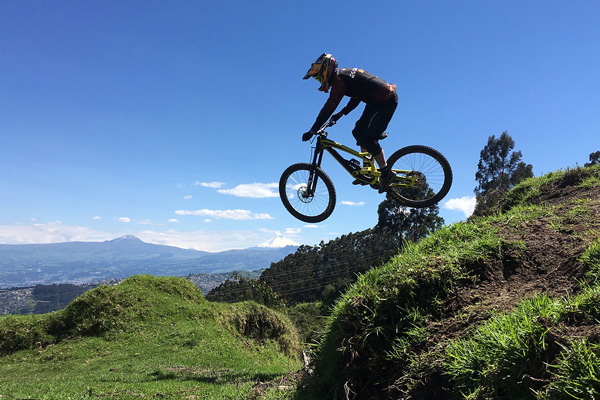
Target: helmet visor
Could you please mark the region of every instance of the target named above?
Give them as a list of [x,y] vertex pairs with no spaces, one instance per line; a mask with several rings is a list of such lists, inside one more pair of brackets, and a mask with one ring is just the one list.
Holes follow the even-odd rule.
[[303,78],[303,79],[307,79],[316,75],[317,75],[320,69],[320,64],[313,63]]

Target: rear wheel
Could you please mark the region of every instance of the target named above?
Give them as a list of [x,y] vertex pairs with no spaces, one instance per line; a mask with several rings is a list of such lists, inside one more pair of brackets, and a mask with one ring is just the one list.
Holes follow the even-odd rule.
[[[396,171],[398,176],[388,189],[388,194],[404,205],[416,208],[429,207],[439,202],[449,192],[452,182],[452,173],[450,165],[444,156],[435,149],[420,145],[413,145],[400,149],[390,156],[387,162],[392,169]],[[404,176],[415,179],[415,183],[407,186],[403,180]]]
[[[306,163],[298,163],[287,168],[283,173],[280,179],[279,186],[279,191],[280,197],[285,208],[296,218],[304,222],[311,223],[318,223],[328,218],[332,213],[334,209],[336,201],[336,196],[335,189],[331,180],[320,167],[314,168],[312,164]],[[309,190],[309,185],[313,189]]]

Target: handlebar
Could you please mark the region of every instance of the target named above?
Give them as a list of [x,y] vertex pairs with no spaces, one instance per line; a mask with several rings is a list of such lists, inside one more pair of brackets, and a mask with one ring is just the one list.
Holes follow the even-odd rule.
[[333,119],[331,119],[325,123],[316,133],[316,135],[320,135],[325,133],[325,129],[332,126],[336,124],[337,121]]

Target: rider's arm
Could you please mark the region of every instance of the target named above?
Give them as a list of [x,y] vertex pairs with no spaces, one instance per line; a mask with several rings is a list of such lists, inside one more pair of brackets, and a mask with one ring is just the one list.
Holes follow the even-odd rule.
[[317,118],[310,131],[315,132],[322,127],[325,123],[331,116],[340,103],[346,92],[346,85],[340,80],[339,82],[335,82],[331,87],[331,92],[329,97],[327,101],[321,110]]
[[352,111],[359,105],[361,101],[360,98],[356,97],[352,97],[348,103],[341,111],[342,115],[347,115]]

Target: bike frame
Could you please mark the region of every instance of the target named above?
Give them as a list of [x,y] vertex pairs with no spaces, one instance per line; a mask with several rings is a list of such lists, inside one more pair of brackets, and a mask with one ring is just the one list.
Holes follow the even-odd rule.
[[[354,177],[360,176],[362,171],[366,176],[367,173],[373,177],[380,177],[381,173],[375,168],[375,163],[371,156],[371,154],[367,152],[359,152],[344,145],[326,138],[326,133],[324,132],[318,135],[315,149],[315,153],[313,157],[312,164],[320,168],[324,152],[327,151],[348,173]],[[364,163],[362,164],[367,166],[363,172],[361,166],[354,165],[350,160],[343,157],[336,149],[344,152],[356,157]]]
[[[369,152],[359,152],[344,145],[327,138],[327,133],[323,130],[327,127],[332,125],[330,120],[322,129],[317,132],[317,140],[314,154],[312,158],[313,171],[321,167],[324,152],[327,151],[352,177],[362,179],[365,183],[378,188],[381,172],[376,168],[374,159]],[[397,176],[390,186],[403,187],[409,187],[415,184],[418,179],[414,176],[407,176],[413,171],[393,169]],[[312,196],[315,192],[317,181],[317,176],[311,171],[307,185],[306,197]],[[352,164],[351,159],[344,158],[337,150],[347,153],[354,157],[357,157],[367,167],[362,167],[359,160],[359,165]]]

